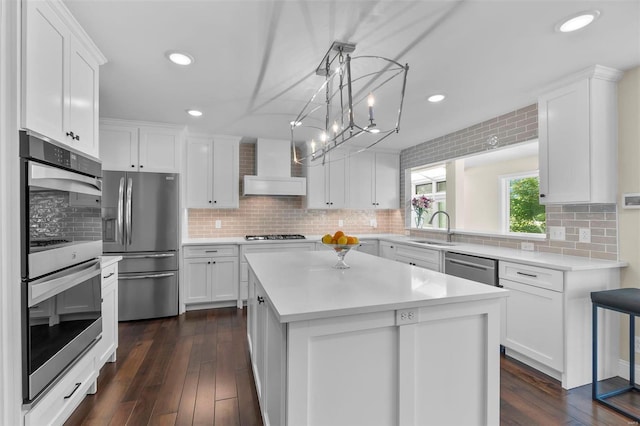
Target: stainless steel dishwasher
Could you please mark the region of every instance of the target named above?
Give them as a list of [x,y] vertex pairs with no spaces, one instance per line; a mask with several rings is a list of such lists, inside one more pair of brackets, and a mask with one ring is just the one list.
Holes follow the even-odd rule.
[[498,280],[498,260],[453,252],[445,252],[444,259],[444,270],[445,274],[451,275],[494,286],[501,287]]

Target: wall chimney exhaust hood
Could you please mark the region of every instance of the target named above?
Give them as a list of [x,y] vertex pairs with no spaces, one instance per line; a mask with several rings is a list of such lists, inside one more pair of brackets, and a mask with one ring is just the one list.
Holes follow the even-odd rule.
[[306,195],[306,178],[298,177],[291,177],[291,142],[286,140],[258,139],[256,143],[256,176],[244,175],[244,195]]

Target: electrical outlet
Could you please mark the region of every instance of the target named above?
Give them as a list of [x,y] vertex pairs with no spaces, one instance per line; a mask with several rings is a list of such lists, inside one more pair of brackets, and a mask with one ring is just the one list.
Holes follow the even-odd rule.
[[549,229],[549,238],[552,240],[565,240],[566,238],[565,231],[565,227],[561,226],[550,226]]
[[377,228],[377,220],[375,219],[371,219],[370,222],[370,226],[373,228]]
[[640,352],[640,336],[635,336],[635,352]]
[[216,229],[220,229],[221,227],[221,220],[216,220],[215,223],[215,227]]
[[339,219],[338,222],[338,227],[343,227],[344,225],[344,221],[341,219]]
[[396,310],[396,325],[400,326],[401,325],[417,323],[418,321],[418,313],[416,309],[406,309],[402,310]]
[[533,251],[535,247],[534,248],[534,243],[530,242],[521,242],[521,249],[524,250],[529,251]]
[[579,242],[586,243],[590,243],[591,241],[591,232],[590,228],[579,228]]

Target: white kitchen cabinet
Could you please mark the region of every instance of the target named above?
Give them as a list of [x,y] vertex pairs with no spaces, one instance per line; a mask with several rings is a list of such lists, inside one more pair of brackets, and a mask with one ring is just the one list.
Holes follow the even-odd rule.
[[95,347],[93,347],[78,360],[61,378],[58,382],[53,385],[35,405],[24,413],[24,426],[63,425],[87,394],[95,394],[97,390],[97,382],[98,372]]
[[[245,255],[252,253],[290,252],[303,251],[312,251],[316,249],[316,243],[312,242],[275,242],[273,243],[260,243],[242,244],[240,247],[240,275],[239,296],[237,305],[238,309],[243,307],[244,301],[248,301],[248,288],[249,270]],[[317,243],[319,246],[322,243]]]
[[347,166],[347,161],[345,155],[342,151],[336,150],[326,155],[324,165],[322,158],[314,161],[309,161],[305,168],[306,172],[307,185],[306,206],[309,209],[339,209],[347,207],[347,184],[346,180],[347,176],[346,170]]
[[380,255],[379,254],[379,244],[378,240],[374,239],[360,239],[360,243],[356,248],[356,250],[376,256]]
[[421,248],[403,244],[395,244],[395,253],[393,259],[397,261],[411,265],[420,267],[438,272],[441,272],[441,251],[436,249]]
[[171,126],[151,125],[119,120],[102,120],[100,124],[101,156],[103,163],[103,169],[108,170],[168,173],[180,173],[180,166],[182,139],[180,127]]
[[101,339],[97,345],[97,370],[99,371],[106,362],[116,362],[116,353],[118,345],[118,264],[115,263],[102,269],[102,320],[103,326]]
[[201,309],[210,307],[210,305],[202,306],[192,306],[196,304],[238,301],[238,250],[236,245],[222,245],[220,246],[200,246],[186,247],[184,251],[184,272],[185,282],[183,286],[184,295],[183,302],[189,308]]
[[617,81],[622,77],[622,72],[601,66],[595,66],[576,75],[562,82],[560,86],[541,95],[538,100],[539,131],[540,203],[545,204],[608,203],[615,203],[617,194]]
[[349,207],[356,209],[395,209],[399,208],[399,185],[400,167],[398,154],[369,151],[353,153],[349,158]]
[[[619,269],[603,269],[562,271],[505,261],[499,261],[499,284],[510,291],[505,304],[502,342],[508,355],[561,381],[563,388],[568,389],[591,383],[591,292],[619,287]],[[602,312],[599,321],[599,331],[605,342],[599,342],[600,362],[599,377],[607,378],[617,375],[619,322],[615,314]]]
[[105,58],[78,24],[61,1],[54,0],[40,1],[28,1],[23,2],[22,89],[22,127],[32,131],[94,157],[99,155],[98,115],[99,93],[99,65],[107,62]]
[[396,245],[397,244],[386,241],[380,241],[379,244],[379,256],[388,259],[395,260],[396,246]]
[[186,196],[188,208],[238,208],[239,204],[239,142],[240,138],[224,136],[204,137],[189,136],[187,142],[187,165]]

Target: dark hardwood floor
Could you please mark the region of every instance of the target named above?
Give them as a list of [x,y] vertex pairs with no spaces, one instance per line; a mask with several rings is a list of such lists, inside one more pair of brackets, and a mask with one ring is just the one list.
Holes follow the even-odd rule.
[[[177,425],[206,424],[218,426],[235,425],[262,425],[246,342],[246,310],[224,309],[192,311],[178,317],[154,320],[120,323],[117,362],[105,365],[98,380],[98,393],[88,396],[69,419],[66,425]],[[590,386],[564,391],[559,382],[505,356],[501,360],[501,425],[628,425],[636,423],[591,400]]]

